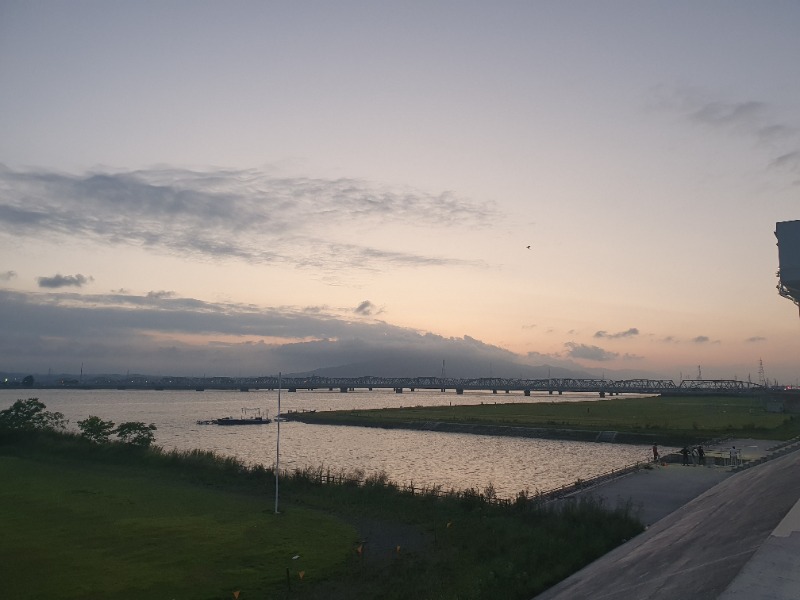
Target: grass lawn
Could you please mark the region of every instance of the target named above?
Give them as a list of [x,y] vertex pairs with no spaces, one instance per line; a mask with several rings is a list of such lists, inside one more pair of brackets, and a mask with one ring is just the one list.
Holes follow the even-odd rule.
[[579,402],[524,402],[513,404],[486,404],[347,411],[327,411],[296,415],[304,422],[396,425],[401,423],[440,422],[559,429],[606,430],[657,435],[673,439],[678,443],[694,440],[700,441],[719,437],[738,436],[781,440],[800,435],[800,420],[785,414],[766,412],[762,399],[754,396],[729,396],[665,397],[656,396],[647,398],[614,397],[602,400]]
[[[320,511],[294,507],[284,514],[274,515],[274,499],[200,486],[153,471],[54,459],[48,462],[21,457],[0,455],[0,514],[4,515],[0,559],[4,574],[0,582],[0,597],[65,599],[104,598],[140,600],[144,598],[188,599],[229,598],[238,590],[242,599],[284,596],[287,586],[287,567],[296,586],[309,585],[338,573],[350,555],[358,533],[349,525]],[[301,583],[299,571],[305,572]]]
[[129,447],[122,443],[93,444],[68,433],[7,434],[0,431],[0,513],[4,516],[0,544],[0,598],[86,599],[220,599],[279,598],[286,600],[349,600],[353,598],[465,600],[529,599],[642,530],[627,506],[608,511],[599,503],[579,501],[555,508],[523,495],[510,504],[495,503],[490,489],[447,494],[406,492],[382,477],[346,479],[337,484],[319,484],[320,469],[282,473],[280,515],[274,515],[274,478],[268,470],[204,452],[180,453]]

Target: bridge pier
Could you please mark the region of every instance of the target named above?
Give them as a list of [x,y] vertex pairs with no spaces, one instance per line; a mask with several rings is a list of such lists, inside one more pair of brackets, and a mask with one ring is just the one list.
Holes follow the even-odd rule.
[[297,388],[288,388],[287,392],[296,392],[297,390]]
[[553,394],[553,390],[548,390],[548,394],[551,395]]
[[464,389],[462,388],[456,388],[456,394],[459,395],[463,395],[464,391]]
[[403,388],[401,387],[397,388],[394,388],[395,393],[398,394],[402,394],[403,392]]
[[339,391],[341,392],[339,393],[346,393],[348,392],[348,388],[346,387],[340,387]]
[[605,397],[605,393],[604,391],[600,391],[599,394],[600,397],[603,398]]
[[506,388],[505,393],[508,394],[510,393],[510,389],[507,389]]
[[530,389],[525,389],[524,392],[524,396],[529,397],[530,397],[531,393]]
[[492,389],[492,393],[495,394],[497,394],[497,389]]

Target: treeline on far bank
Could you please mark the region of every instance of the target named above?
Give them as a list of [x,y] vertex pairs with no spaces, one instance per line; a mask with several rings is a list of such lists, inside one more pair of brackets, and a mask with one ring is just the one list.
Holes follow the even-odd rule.
[[[220,597],[238,591],[242,600],[268,595],[289,598],[530,598],[643,530],[627,505],[610,509],[592,501],[567,502],[556,506],[522,490],[512,502],[497,502],[490,483],[482,490],[409,489],[392,483],[384,474],[331,473],[323,467],[279,472],[280,514],[271,510],[277,481],[273,469],[204,451],[165,451],[157,446],[96,439],[49,426],[5,428],[0,414],[0,469],[35,479],[29,486],[6,486],[0,494],[0,510],[13,510],[20,517],[11,520],[0,546],[0,556],[21,596],[79,598],[88,594],[119,598],[140,598],[143,590],[168,589],[171,594],[195,597]],[[71,532],[67,523],[91,511],[101,497],[122,507]],[[225,513],[194,530],[199,518],[213,494],[226,494]],[[101,573],[121,570],[120,555],[137,565],[136,578],[129,583],[104,579]],[[226,540],[227,531],[241,525],[243,538],[203,554],[204,540]],[[31,557],[39,557],[53,568],[48,578],[37,578],[30,566]],[[170,569],[136,563],[163,550]],[[70,547],[69,563],[62,566],[47,554],[57,547]],[[234,500],[248,502],[261,509],[232,518]],[[246,543],[260,526],[276,529],[253,546]],[[53,517],[58,527],[13,531],[27,523],[48,522]],[[179,513],[164,512],[172,496],[183,498]],[[48,587],[48,579],[60,583],[56,597]],[[118,534],[120,527],[131,528],[132,519],[136,524],[125,537]],[[316,526],[310,533],[302,523],[335,523]],[[323,544],[331,549],[323,553],[312,551]],[[63,482],[52,473],[70,473]],[[139,505],[142,514],[128,514]],[[28,487],[37,494],[26,498]]]

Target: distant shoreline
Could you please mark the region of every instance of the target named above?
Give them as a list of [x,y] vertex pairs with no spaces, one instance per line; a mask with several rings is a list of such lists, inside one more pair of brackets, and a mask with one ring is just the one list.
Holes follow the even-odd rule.
[[410,421],[390,421],[339,418],[326,420],[324,413],[305,413],[299,412],[283,414],[284,419],[310,424],[350,426],[387,429],[405,429],[409,430],[493,436],[550,439],[570,441],[609,442],[636,445],[650,445],[655,444],[681,446],[684,442],[675,440],[674,436],[662,434],[654,434],[617,431],[603,431],[580,429],[533,427],[468,423]]

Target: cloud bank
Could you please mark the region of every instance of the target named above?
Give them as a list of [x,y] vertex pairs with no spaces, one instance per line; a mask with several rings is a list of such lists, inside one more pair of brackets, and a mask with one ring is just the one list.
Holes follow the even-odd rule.
[[[4,324],[4,335],[0,339],[0,355],[8,357],[3,367],[6,371],[53,372],[77,372],[83,363],[86,372],[104,373],[138,372],[152,374],[191,375],[256,375],[305,372],[323,368],[348,367],[351,376],[439,376],[445,360],[448,377],[489,376],[490,372],[499,377],[545,377],[548,371],[535,361],[538,356],[524,357],[467,336],[451,338],[394,326],[368,316],[376,307],[368,300],[356,307],[298,306],[265,307],[234,303],[216,303],[180,297],[171,292],[159,291],[137,296],[123,293],[85,294],[73,292],[30,293],[0,290],[0,319]],[[547,356],[549,364],[557,366],[552,376],[586,373],[578,364]],[[352,320],[353,313],[359,310],[360,319]]]
[[390,224],[415,228],[427,226],[480,228],[498,217],[493,204],[469,202],[450,193],[430,194],[413,190],[385,188],[354,179],[275,178],[259,171],[157,169],[118,173],[94,173],[78,176],[46,171],[16,171],[0,165],[0,233],[16,236],[76,237],[105,244],[138,246],[158,252],[196,258],[231,259],[260,264],[287,264],[302,268],[322,268],[331,272],[354,268],[368,270],[396,267],[481,265],[451,257],[420,254],[338,240],[332,235],[341,227],[357,223],[364,228]]

